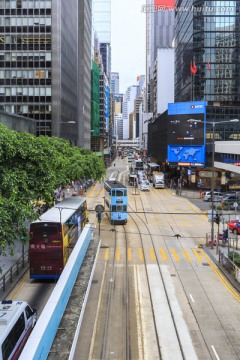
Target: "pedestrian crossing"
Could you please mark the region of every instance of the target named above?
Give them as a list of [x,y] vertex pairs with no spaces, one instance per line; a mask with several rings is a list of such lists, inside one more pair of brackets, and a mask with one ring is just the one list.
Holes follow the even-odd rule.
[[[142,248],[133,249],[128,247],[127,252],[127,258],[128,262],[132,262],[136,258],[142,262],[146,256],[153,264],[157,261],[156,257],[158,257],[158,260],[164,263],[169,261],[173,261],[177,263],[185,262],[190,263],[195,262],[204,263],[204,259],[202,253],[197,249],[190,249],[180,248],[182,249],[168,248],[170,249],[159,248],[157,255],[155,249],[150,247],[148,250],[148,254],[144,253]],[[116,248],[115,255],[115,260],[118,262],[122,261],[126,259],[126,255],[125,250],[120,248]],[[104,250],[99,252],[99,258],[108,261],[110,257],[110,251],[114,251],[109,248],[104,248]]]

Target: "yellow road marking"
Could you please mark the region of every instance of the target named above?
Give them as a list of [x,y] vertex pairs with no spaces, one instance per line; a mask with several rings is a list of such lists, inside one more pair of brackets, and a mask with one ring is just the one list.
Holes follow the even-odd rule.
[[16,295],[19,290],[28,279],[29,279],[30,276],[29,269],[24,275],[21,280],[14,288],[9,294],[8,297],[9,299],[13,299]]
[[117,248],[116,250],[116,254],[115,257],[116,255],[116,260],[119,261],[120,259],[120,248]]
[[[196,213],[201,213],[198,209],[197,210],[195,206],[193,206],[189,201],[189,205],[191,209],[192,207],[192,210]],[[200,216],[204,218],[204,219],[208,219],[207,215],[202,215]]]
[[143,261],[144,259],[143,252],[142,248],[138,248],[138,252],[140,260]]
[[211,268],[219,278],[223,284],[224,284],[227,289],[239,303],[240,301],[240,296],[234,289],[225,277],[218,268],[211,260],[207,254],[201,249],[199,249],[202,255],[206,260],[208,264],[209,264]]
[[160,251],[163,261],[167,262],[165,261],[167,261],[167,257],[165,252],[163,248],[160,248]]
[[155,253],[153,248],[151,248],[149,249],[150,253],[150,256],[152,261],[155,262],[156,260]]
[[104,260],[107,261],[109,257],[109,253],[110,249],[108,247],[105,251],[104,256]]
[[192,262],[191,258],[188,253],[185,249],[182,249],[182,251],[186,258],[188,262]]
[[173,256],[178,263],[180,260],[180,259],[177,254],[175,250],[175,249],[172,248],[171,251]]
[[128,261],[132,261],[132,252],[131,248],[128,248]]
[[197,250],[193,249],[192,250],[193,252],[199,262],[202,263],[203,261],[203,260],[199,254],[198,254]]

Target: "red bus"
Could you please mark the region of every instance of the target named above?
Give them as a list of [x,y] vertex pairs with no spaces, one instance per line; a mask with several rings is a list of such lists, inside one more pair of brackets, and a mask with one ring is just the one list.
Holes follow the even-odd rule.
[[75,245],[85,225],[88,221],[88,216],[86,199],[79,196],[65,199],[41,215],[39,219],[30,224],[29,260],[30,268],[30,279],[58,279],[60,276],[73,248]]

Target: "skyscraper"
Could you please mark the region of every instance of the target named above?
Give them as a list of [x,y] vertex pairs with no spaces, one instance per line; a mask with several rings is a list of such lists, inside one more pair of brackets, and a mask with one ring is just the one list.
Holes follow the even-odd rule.
[[118,94],[119,92],[119,73],[117,72],[111,72],[111,85],[110,83],[111,90],[113,94]]
[[[240,6],[239,1],[232,1],[228,2],[220,1],[206,1],[202,2],[192,1],[192,4],[186,1],[179,0],[176,5],[179,7],[192,6],[193,11],[181,12],[176,12],[176,33],[175,80],[175,101],[207,100],[209,105],[219,102],[222,106],[227,105],[240,105],[240,86],[239,82],[240,72],[240,46],[239,42],[240,36]],[[196,72],[191,71],[191,66],[196,68]],[[189,30],[183,33],[183,28]]]
[[[146,79],[147,111],[149,112],[154,110],[154,87],[156,87],[154,76],[155,66],[158,54],[158,49],[167,49],[172,48],[173,38],[174,40],[175,22],[175,16],[174,11],[164,10],[166,11],[160,11],[152,12],[150,11],[146,13]],[[153,5],[154,1],[152,0],[147,0],[147,5]],[[168,69],[169,72],[173,71],[173,69]]]
[[110,44],[111,42],[111,0],[93,0],[93,25],[94,31],[96,31],[100,43],[105,43]]
[[[0,105],[3,110],[35,119],[37,123],[37,135],[60,136],[68,139],[75,145],[90,147],[90,140],[83,133],[90,128],[90,86],[86,86],[90,77],[90,45],[91,23],[91,8],[88,0],[81,1],[73,0],[64,1],[55,0],[47,1],[0,1],[1,24],[0,29],[1,38],[0,47]],[[83,62],[79,61],[80,56]]]

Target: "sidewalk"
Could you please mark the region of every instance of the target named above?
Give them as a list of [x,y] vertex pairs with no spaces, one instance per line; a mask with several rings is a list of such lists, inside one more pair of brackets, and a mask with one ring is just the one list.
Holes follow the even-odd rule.
[[[226,245],[225,247],[219,246],[219,252],[218,254],[215,245],[213,249],[212,250],[210,246],[203,245],[202,247],[207,254],[214,263],[219,269],[221,272],[228,280],[236,290],[240,293],[240,282],[237,281],[234,276],[234,271],[228,271],[226,267],[224,267],[222,263],[220,261],[220,252],[221,252],[227,256],[228,252],[233,250],[233,248],[228,248]],[[234,248],[235,251],[240,252],[239,250],[235,250]]]

